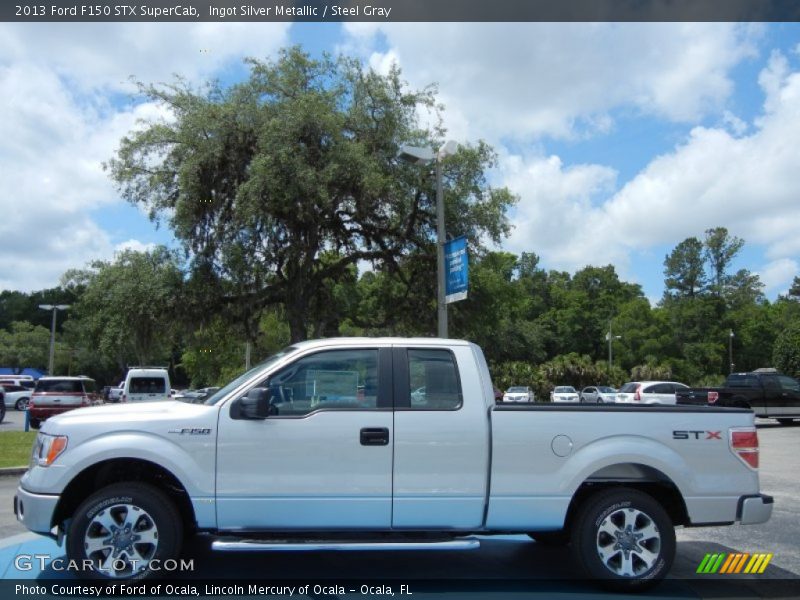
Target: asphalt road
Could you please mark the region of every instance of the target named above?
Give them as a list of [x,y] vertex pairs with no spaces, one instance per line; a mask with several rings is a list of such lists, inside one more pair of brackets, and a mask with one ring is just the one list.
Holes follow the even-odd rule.
[[5,431],[24,431],[25,414],[26,415],[25,411],[18,411],[12,408],[6,408],[6,414],[2,422],[0,422],[0,432]]
[[[184,554],[195,560],[196,572],[207,578],[256,577],[272,579],[315,579],[364,578],[366,572],[371,579],[391,579],[406,578],[410,581],[442,578],[447,580],[449,592],[459,592],[459,596],[493,597],[501,591],[503,597],[520,592],[526,597],[594,598],[596,593],[591,584],[574,580],[573,563],[566,548],[551,548],[534,543],[525,536],[504,536],[484,539],[479,550],[460,552],[395,552],[309,553],[243,554],[213,553],[208,549],[208,538],[198,537]],[[782,427],[767,420],[758,423],[761,446],[761,491],[774,495],[776,503],[772,519],[763,525],[678,530],[678,554],[668,581],[649,594],[661,598],[800,598],[800,433],[800,426]],[[699,576],[694,572],[706,552],[771,552],[775,555],[767,571],[761,576],[746,575],[731,577],[717,575]],[[12,503],[17,477],[0,477],[0,539],[26,532],[13,518]]]

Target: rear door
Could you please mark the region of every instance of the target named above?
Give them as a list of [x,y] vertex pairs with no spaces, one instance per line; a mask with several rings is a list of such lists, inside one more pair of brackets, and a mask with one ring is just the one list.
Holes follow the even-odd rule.
[[793,416],[800,416],[800,383],[796,380],[790,377],[781,375],[777,377],[780,387],[780,397],[777,406],[769,408],[772,414],[777,414]]
[[[488,409],[481,394],[483,386],[471,347],[465,345],[452,347],[394,347],[393,352],[395,412],[394,417],[395,444],[394,451],[394,492],[392,506],[392,527],[400,529],[470,529],[482,526],[488,481],[489,430]],[[424,388],[424,395],[412,395],[410,391]]]
[[128,385],[128,391],[127,402],[147,402],[167,400],[169,391],[166,378],[157,374],[136,374],[131,376]]

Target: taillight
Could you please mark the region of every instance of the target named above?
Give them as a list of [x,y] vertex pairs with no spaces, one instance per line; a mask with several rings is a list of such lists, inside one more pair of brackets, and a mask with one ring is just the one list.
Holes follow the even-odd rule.
[[709,391],[708,394],[707,398],[708,404],[712,404],[716,403],[719,397],[719,393],[716,391]]
[[641,401],[641,392],[640,394],[641,389],[641,385],[637,386],[637,387],[633,397],[633,400],[637,402]]
[[746,464],[753,469],[759,469],[759,444],[758,435],[755,427],[743,429],[731,429],[729,441],[731,450]]
[[81,405],[84,406],[88,406],[91,404],[90,400],[88,396],[84,395],[81,399]]

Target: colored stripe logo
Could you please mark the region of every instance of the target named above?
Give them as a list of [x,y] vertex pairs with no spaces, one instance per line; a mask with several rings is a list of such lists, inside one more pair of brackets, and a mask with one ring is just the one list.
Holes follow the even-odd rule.
[[695,573],[702,574],[738,574],[742,573],[747,574],[763,574],[774,555],[771,553],[757,553],[753,554],[743,553],[710,553],[705,555]]

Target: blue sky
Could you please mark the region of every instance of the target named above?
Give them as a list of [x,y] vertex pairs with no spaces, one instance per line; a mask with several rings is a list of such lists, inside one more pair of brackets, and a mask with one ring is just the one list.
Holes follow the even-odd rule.
[[800,268],[800,151],[800,27],[796,24],[338,24],[228,23],[18,24],[0,23],[0,112],[0,203],[5,217],[0,223],[0,288],[30,290],[56,285],[61,274],[97,258],[108,259],[122,247],[144,248],[157,243],[175,244],[166,225],[157,230],[140,210],[122,201],[100,166],[139,117],[164,116],[163,109],[131,98],[130,75],[147,82],[168,80],[178,72],[197,84],[211,77],[230,83],[244,77],[243,57],[269,57],[286,44],[299,44],[313,54],[345,52],[382,71],[396,61],[412,88],[438,82],[449,137],[462,144],[485,138],[498,150],[499,166],[490,176],[493,184],[509,186],[521,199],[511,216],[516,228],[502,247],[513,252],[532,251],[542,256],[542,266],[572,272],[588,264],[613,264],[624,279],[640,283],[653,301],[663,293],[663,257],[682,239],[720,225],[748,242],[735,266],[759,273],[770,299],[785,291]]

